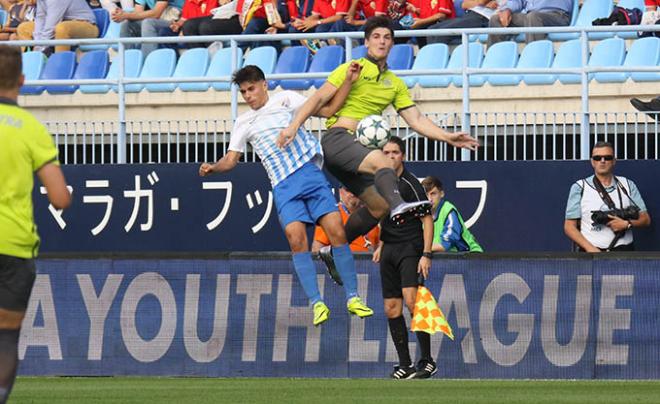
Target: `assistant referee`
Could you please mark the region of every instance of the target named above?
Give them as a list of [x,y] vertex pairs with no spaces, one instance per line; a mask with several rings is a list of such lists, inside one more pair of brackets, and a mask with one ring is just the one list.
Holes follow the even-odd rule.
[[34,172],[45,187],[51,204],[57,209],[64,209],[70,205],[71,197],[58,162],[58,151],[47,129],[32,115],[17,105],[19,90],[24,81],[20,48],[0,45],[0,324],[0,404],[7,401],[13,385],[18,364],[18,341],[22,322],[35,278],[35,266],[34,259],[38,253],[39,239],[33,217],[32,193],[34,184]]

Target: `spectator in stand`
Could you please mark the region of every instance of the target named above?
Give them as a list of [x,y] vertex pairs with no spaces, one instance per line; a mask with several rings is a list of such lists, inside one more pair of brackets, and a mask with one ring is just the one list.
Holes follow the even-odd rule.
[[[427,27],[430,29],[449,29],[472,28],[485,28],[489,26],[490,18],[494,15],[497,8],[497,0],[464,0],[460,6],[465,10],[465,14],[461,17],[444,20]],[[453,42],[460,42],[461,36],[437,36],[427,38],[429,43],[442,43],[449,44]]]
[[367,19],[376,15],[387,15],[387,0],[353,0],[346,15],[341,19],[334,23],[330,31],[333,32],[352,32],[360,30],[361,32],[363,30]]
[[[266,18],[266,15],[263,3],[259,0],[238,0],[236,6],[237,14],[229,18],[220,17],[216,15],[212,15],[190,19],[183,24],[182,29],[184,36],[213,35],[239,35],[247,28],[254,18]],[[224,5],[230,2],[227,0],[221,0],[219,5]],[[196,44],[190,46],[206,46],[203,44]]]
[[[489,26],[493,28],[514,27],[568,26],[570,24],[573,7],[573,1],[579,0],[506,0],[503,5],[499,7],[496,13],[491,17]],[[488,35],[488,46],[498,42],[505,41],[511,39],[513,35]],[[546,34],[526,34],[526,42],[530,42],[544,39]]]
[[35,8],[36,0],[26,0],[22,1],[16,0],[0,0],[0,4],[7,12],[8,16],[6,21],[0,21],[0,41],[11,40],[17,39],[17,27],[24,22],[33,22],[35,17]]
[[[289,21],[287,8],[287,4],[282,0],[268,0],[263,2],[263,6],[258,16],[256,12],[241,34],[248,35],[270,33],[276,33],[278,29],[285,29],[285,23]],[[260,46],[275,46],[277,49],[280,46],[278,42],[262,42],[249,43],[245,42],[240,44],[244,49],[249,47],[252,48]]]
[[[94,14],[85,0],[37,0],[35,22],[27,21],[20,24],[17,28],[17,40],[41,40],[87,38],[95,38],[99,36],[99,31]],[[55,52],[70,51],[70,45],[59,45],[55,47]],[[35,46],[33,50],[42,51],[47,54],[51,53],[51,47]]]
[[660,0],[645,0],[646,11],[656,11],[660,5]]
[[[167,1],[155,0],[136,0],[135,10],[131,11],[125,11],[117,7],[111,15],[111,19],[115,22],[122,23],[120,30],[120,37],[140,37],[144,38],[157,37],[160,29],[169,27],[169,25],[180,17],[183,0],[171,0]],[[145,57],[150,53],[158,48],[158,44],[154,43],[145,43],[141,45],[141,49]],[[136,48],[138,45],[127,45],[126,48]]]
[[[288,31],[291,33],[310,32],[320,33],[325,32],[330,32],[335,22],[343,19],[348,12],[350,4],[350,0],[315,0],[311,16],[302,19],[296,18],[292,18]],[[301,43],[306,46],[314,53],[324,44],[320,41],[316,40],[301,40]]]
[[[412,18],[413,23],[406,28],[414,30],[424,29],[440,21],[444,21],[454,19],[456,15],[454,5],[452,0],[408,0],[407,8],[409,14]],[[427,43],[426,37],[417,37],[417,44],[421,47]]]
[[[339,190],[340,200],[338,204],[339,211],[341,215],[342,221],[345,224],[351,214],[360,208],[363,204],[359,198],[342,186]],[[380,241],[379,236],[380,231],[378,226],[374,226],[369,233],[358,237],[349,245],[351,252],[366,252],[373,251],[377,248]],[[323,247],[330,246],[331,242],[321,226],[316,226],[314,234],[314,240],[312,244],[312,252],[317,252]]]
[[[211,10],[218,7],[218,0],[185,0],[182,9],[181,18],[172,22],[168,27],[159,29],[159,36],[168,36],[183,35],[182,28],[185,22],[189,20],[202,17],[206,17],[211,15]],[[169,44],[173,46],[177,44]]]

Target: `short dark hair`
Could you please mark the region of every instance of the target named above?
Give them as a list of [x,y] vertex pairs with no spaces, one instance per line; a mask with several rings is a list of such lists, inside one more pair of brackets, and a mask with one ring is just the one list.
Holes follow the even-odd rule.
[[392,143],[398,145],[399,149],[400,149],[401,153],[405,155],[406,150],[406,146],[404,141],[400,138],[396,136],[392,136],[388,139],[387,143]]
[[426,192],[430,192],[434,187],[441,191],[443,190],[443,185],[441,181],[437,177],[431,176],[427,176],[427,177],[423,179],[421,183],[425,191]]
[[369,18],[364,25],[365,38],[369,38],[372,32],[377,28],[387,28],[390,32],[392,36],[394,36],[394,32],[389,18],[383,15],[380,15]]
[[0,45],[0,70],[0,89],[5,90],[11,90],[17,88],[19,85],[19,81],[22,74],[22,56],[20,47],[4,45]]
[[240,86],[242,83],[249,82],[257,82],[265,80],[265,76],[262,70],[258,66],[252,65],[248,65],[234,72],[232,79],[233,83]]
[[594,144],[593,149],[598,148],[604,148],[606,147],[611,148],[614,150],[613,144],[611,142],[603,141],[598,141]]

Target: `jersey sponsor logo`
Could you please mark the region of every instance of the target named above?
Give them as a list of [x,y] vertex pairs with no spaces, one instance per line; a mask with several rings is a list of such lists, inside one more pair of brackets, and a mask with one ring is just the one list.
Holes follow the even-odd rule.
[[23,124],[22,120],[9,115],[0,115],[0,125],[9,126],[11,126],[18,129],[22,128]]

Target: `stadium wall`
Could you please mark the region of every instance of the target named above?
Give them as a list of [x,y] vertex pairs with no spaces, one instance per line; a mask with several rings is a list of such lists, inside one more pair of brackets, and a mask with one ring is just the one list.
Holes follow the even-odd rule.
[[[321,289],[331,311],[330,321],[318,328],[311,326],[312,312],[297,281],[288,255],[247,253],[210,257],[81,259],[77,258],[45,259],[38,261],[38,275],[22,331],[19,353],[22,363],[19,371],[24,375],[162,375],[228,377],[385,377],[396,359],[383,311],[378,268],[366,257],[356,260],[360,293],[376,311],[374,316],[365,320],[347,317],[343,291],[318,270]],[[432,336],[432,351],[439,363],[439,378],[465,378],[655,379],[659,377],[660,330],[657,326],[660,304],[660,255],[485,255],[477,256],[444,256],[435,258],[428,285],[454,329],[455,341],[436,335]]]
[[[35,216],[43,242],[40,250],[45,253],[72,253],[95,254],[102,253],[274,251],[286,251],[288,247],[279,224],[270,185],[264,170],[259,163],[243,163],[230,174],[199,178],[197,164],[89,165],[64,165],[63,169],[73,192],[73,206],[65,212],[59,212],[49,206],[43,190],[35,190]],[[445,162],[409,163],[408,168],[419,177],[436,174],[443,182],[449,199],[457,205],[472,231],[488,252],[520,251],[570,251],[571,244],[563,233],[564,212],[569,189],[573,182],[594,172],[587,161],[536,161],[492,162]],[[616,173],[634,180],[638,186],[652,218],[660,211],[660,190],[652,173],[660,172],[660,163],[656,160],[635,161],[627,160],[617,162]],[[637,250],[656,251],[660,248],[660,234],[655,226],[634,231]]]

